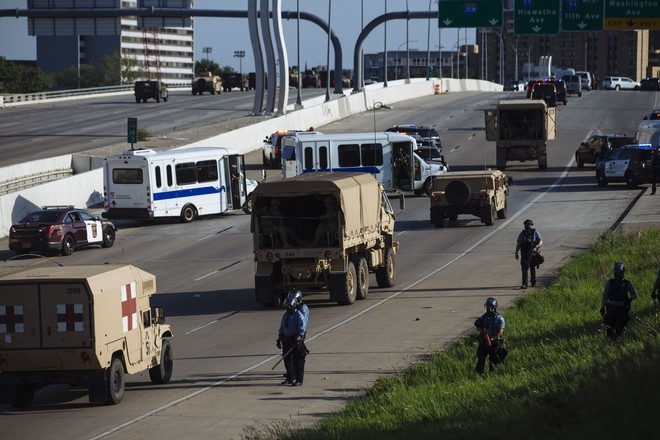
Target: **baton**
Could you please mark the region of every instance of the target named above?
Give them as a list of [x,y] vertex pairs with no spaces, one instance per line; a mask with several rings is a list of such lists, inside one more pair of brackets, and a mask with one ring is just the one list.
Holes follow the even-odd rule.
[[298,344],[294,344],[282,357],[282,358],[277,361],[277,363],[270,369],[272,370],[280,364],[281,361],[285,359],[296,346]]

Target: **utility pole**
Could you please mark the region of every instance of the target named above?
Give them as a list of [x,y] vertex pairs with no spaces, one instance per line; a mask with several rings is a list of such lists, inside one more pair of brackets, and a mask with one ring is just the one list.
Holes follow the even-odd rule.
[[241,75],[241,79],[242,77],[242,60],[245,56],[245,51],[243,50],[238,50],[234,51],[234,57],[239,58],[239,72]]

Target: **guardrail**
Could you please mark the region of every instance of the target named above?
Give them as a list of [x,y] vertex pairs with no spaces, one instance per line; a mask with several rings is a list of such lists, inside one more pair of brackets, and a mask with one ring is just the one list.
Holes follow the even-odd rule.
[[[35,103],[47,100],[60,100],[92,97],[98,95],[110,95],[132,93],[134,88],[134,84],[90,88],[52,91],[35,93],[19,94],[0,94],[0,107],[6,106]],[[174,84],[167,84],[169,89],[187,88],[191,87],[189,83],[178,83]]]

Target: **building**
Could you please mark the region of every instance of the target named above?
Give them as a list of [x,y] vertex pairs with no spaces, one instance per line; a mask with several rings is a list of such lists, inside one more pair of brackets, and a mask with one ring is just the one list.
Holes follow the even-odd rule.
[[[104,29],[96,30],[102,26],[94,24],[95,35],[86,32],[79,35],[70,35],[69,29],[62,31],[66,26],[57,26],[35,20],[31,30],[36,36],[37,67],[47,72],[54,73],[69,67],[87,63],[97,65],[104,56],[119,52],[123,63],[133,62],[135,66],[132,70],[141,70],[145,79],[161,79],[167,83],[187,83],[192,80],[194,68],[194,27],[192,23],[189,27],[152,27],[138,28],[138,17],[123,17],[115,19],[107,18],[111,30],[115,30],[112,20],[118,23],[119,32],[109,32]],[[123,8],[138,8],[138,0],[113,0]],[[27,6],[38,8],[49,7],[56,10],[56,6],[44,6],[33,0]],[[72,21],[72,29],[78,26],[77,21]],[[70,2],[65,2],[67,7],[71,7]],[[66,35],[53,35],[59,32]],[[113,33],[117,35],[107,35]]]

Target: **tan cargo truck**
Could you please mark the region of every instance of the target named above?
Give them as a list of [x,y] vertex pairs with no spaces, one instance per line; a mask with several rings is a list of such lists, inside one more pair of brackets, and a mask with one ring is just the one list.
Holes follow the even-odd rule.
[[280,305],[289,289],[299,288],[305,295],[311,289],[328,291],[330,299],[340,304],[351,304],[357,299],[366,299],[369,288],[369,273],[375,273],[378,287],[393,287],[396,275],[395,254],[399,245],[393,238],[395,219],[393,209],[383,188],[372,175],[364,173],[340,172],[336,173],[308,173],[285,179],[260,184],[253,193],[253,208],[251,222],[255,264],[255,301],[267,306]]
[[38,267],[0,277],[0,383],[7,394],[3,398],[20,407],[31,404],[35,392],[41,387],[51,384],[69,384],[89,387],[89,401],[118,404],[124,396],[126,374],[133,374],[148,370],[151,381],[157,384],[169,383],[173,367],[173,354],[169,339],[173,336],[170,326],[166,324],[162,308],[151,308],[150,296],[156,292],[156,276],[130,265],[91,265],[62,267]]
[[547,142],[556,138],[556,108],[550,107],[542,100],[513,99],[500,101],[496,108],[485,110],[485,128],[487,141],[496,141],[496,165],[499,170],[504,171],[508,161],[537,161],[539,169],[547,169]]
[[438,228],[444,227],[446,218],[450,221],[457,221],[460,214],[467,214],[476,216],[486,225],[493,225],[495,218],[502,219],[506,218],[507,198],[509,192],[508,187],[512,182],[512,178],[507,178],[503,172],[498,170],[480,170],[478,171],[448,172],[440,176],[433,176],[433,190],[430,200],[430,218],[431,224]]

